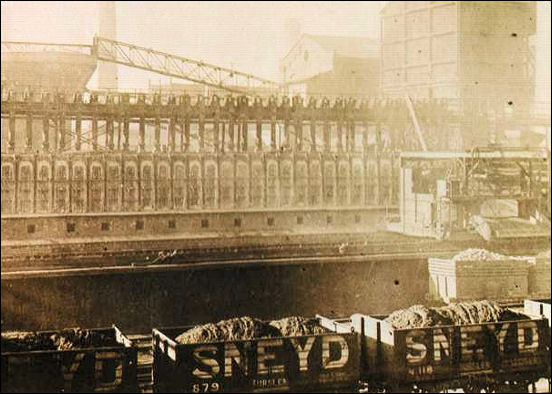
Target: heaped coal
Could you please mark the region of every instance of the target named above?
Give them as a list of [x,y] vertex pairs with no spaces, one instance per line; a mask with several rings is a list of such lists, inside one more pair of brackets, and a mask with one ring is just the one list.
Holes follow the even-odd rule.
[[520,319],[526,319],[528,316],[501,307],[495,302],[485,300],[479,301],[456,303],[441,307],[428,307],[421,305],[415,305],[409,308],[392,312],[384,321],[391,323],[394,328],[398,329],[432,327],[434,326],[453,325],[477,324]]
[[238,340],[244,340],[262,337],[265,333],[266,327],[265,323],[257,319],[246,316],[245,317],[235,318],[220,321],[216,324],[210,323],[195,327],[183,333],[176,338],[177,343],[186,344]]
[[7,332],[1,334],[1,352],[20,352],[40,350],[56,350],[52,340],[48,335],[32,332]]
[[281,336],[293,336],[312,335],[321,334],[328,331],[319,325],[316,319],[308,319],[303,317],[297,316],[293,316],[273,321],[272,320],[269,324],[274,327],[278,330]]
[[315,319],[308,319],[297,316],[288,317],[267,323],[255,318],[247,317],[234,318],[220,321],[216,324],[210,323],[202,325],[196,326],[176,337],[176,341],[181,344],[188,344],[212,342],[225,341],[246,340],[285,336],[289,336],[312,335],[327,332],[324,328],[320,327]]
[[118,344],[114,338],[95,331],[85,330],[78,328],[66,330],[59,333],[56,333],[51,336],[52,341],[58,350],[64,350],[88,348],[93,347],[116,346]]
[[73,328],[60,331],[56,333],[52,334],[41,332],[12,332],[2,333],[2,352],[19,352],[41,350],[61,350],[80,349],[94,347],[116,346],[118,344],[114,338],[99,332],[77,328]]

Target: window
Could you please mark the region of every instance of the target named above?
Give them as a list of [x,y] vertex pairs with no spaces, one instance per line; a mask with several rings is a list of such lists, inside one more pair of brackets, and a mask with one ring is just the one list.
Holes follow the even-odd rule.
[[191,207],[199,207],[200,203],[200,192],[201,194],[200,183],[201,179],[200,178],[201,174],[199,164],[191,165],[189,184],[188,183],[189,189],[188,195],[189,197],[189,203]]
[[20,169],[19,188],[18,204],[20,213],[27,213],[32,211],[33,199],[33,189],[32,170],[30,165],[22,165]]
[[109,231],[110,229],[110,223],[108,222],[102,222],[101,225],[101,230],[104,231]]
[[234,226],[237,227],[241,227],[242,223],[242,222],[241,218],[235,218],[234,221]]
[[206,207],[211,207],[211,208],[216,206],[217,198],[217,186],[216,171],[216,167],[214,163],[210,163],[206,165],[205,185],[205,189],[204,193],[205,203]]
[[67,223],[66,228],[67,232],[74,232],[76,227],[75,223]]
[[158,174],[157,185],[158,189],[157,194],[157,209],[167,209],[169,206],[170,186],[168,170],[168,166],[164,165],[160,165],[158,168]]
[[98,164],[93,164],[91,167],[91,178],[89,182],[90,186],[90,208],[92,212],[99,212],[103,210],[103,190],[104,186],[103,177],[103,172],[102,167]]
[[209,223],[208,219],[202,219],[201,222],[201,227],[203,228],[207,228],[209,227]]
[[138,205],[138,182],[137,173],[135,165],[133,163],[127,164],[124,182],[124,186],[125,190],[124,195],[124,209],[127,211],[131,211],[136,209]]
[[37,187],[37,196],[38,200],[37,205],[37,210],[40,212],[44,212],[49,211],[50,197],[49,167],[44,164],[39,167]]
[[138,230],[143,230],[144,228],[144,221],[142,220],[137,220],[135,223],[135,229]]
[[107,209],[110,211],[119,211],[119,192],[121,183],[120,178],[119,171],[119,167],[116,165],[111,165],[108,169],[107,176],[108,174],[107,191]]
[[274,217],[269,217],[268,216],[267,221],[268,226],[273,226],[274,224]]
[[181,164],[175,165],[174,189],[174,205],[176,209],[180,209],[185,207],[185,167]]
[[57,166],[56,170],[55,187],[55,204],[56,212],[66,212],[68,208],[68,186],[67,179],[68,181],[67,173],[67,169],[66,165],[62,164]]
[[297,223],[298,225],[302,225],[304,221],[303,218],[303,216],[297,216]]
[[249,195],[248,197],[249,185],[249,173],[248,169],[247,164],[243,163],[239,163],[237,166],[236,192],[235,193],[236,200],[235,202],[237,206],[242,207],[246,207],[248,204]]
[[1,174],[1,207],[2,213],[13,213],[14,195],[14,183],[12,167],[11,165],[2,165]]
[[270,207],[276,206],[278,202],[278,171],[276,162],[272,162],[267,165],[267,205]]
[[147,164],[142,167],[142,206],[145,208],[153,208],[153,173],[151,165]]
[[72,186],[72,196],[73,212],[85,212],[85,204],[84,171],[84,167],[81,165],[76,165],[73,167]]
[[35,233],[36,229],[36,225],[34,224],[30,224],[28,225],[27,226],[27,233]]
[[168,228],[171,229],[175,229],[176,227],[176,220],[173,219],[168,221]]

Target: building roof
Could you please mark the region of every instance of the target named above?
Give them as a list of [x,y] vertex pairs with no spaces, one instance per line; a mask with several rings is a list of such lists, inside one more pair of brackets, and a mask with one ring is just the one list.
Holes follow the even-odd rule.
[[305,34],[301,38],[311,39],[324,48],[335,53],[336,55],[346,57],[360,58],[377,57],[378,55],[379,45],[377,41],[364,37],[332,36]]

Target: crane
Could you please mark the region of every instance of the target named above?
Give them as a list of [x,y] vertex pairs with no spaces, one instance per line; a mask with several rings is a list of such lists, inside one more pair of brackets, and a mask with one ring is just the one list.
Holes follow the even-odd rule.
[[276,82],[250,74],[208,63],[187,58],[119,41],[104,38],[95,36],[92,45],[63,44],[28,42],[19,42],[1,41],[1,52],[36,52],[49,51],[72,52],[92,55],[98,60],[115,63],[160,74],[167,76],[186,80],[237,94],[250,95],[260,92],[274,94],[280,91],[280,84]]

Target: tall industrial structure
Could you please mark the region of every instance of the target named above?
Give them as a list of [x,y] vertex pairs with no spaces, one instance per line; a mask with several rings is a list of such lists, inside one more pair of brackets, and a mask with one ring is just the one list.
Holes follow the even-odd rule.
[[413,98],[430,99],[451,99],[459,116],[454,120],[452,138],[458,140],[454,145],[463,149],[490,143],[509,144],[504,134],[507,127],[501,119],[512,117],[518,120],[517,130],[528,131],[534,103],[534,88],[535,60],[529,37],[536,33],[536,2],[509,1],[491,2],[430,1],[411,2],[388,2],[381,14],[381,89],[384,96],[391,98],[404,98],[406,94]]
[[413,97],[432,98],[484,99],[510,101],[515,105],[525,105],[534,98],[534,55],[531,50],[529,39],[536,31],[536,2],[510,1],[490,2],[430,1],[410,2],[388,2],[382,13],[381,33],[382,41],[382,92],[389,97],[403,97],[405,92]]
[[[116,10],[115,1],[98,1],[98,30],[99,36],[109,39],[114,40],[116,39]],[[101,90],[113,90],[117,89],[117,64],[110,62],[100,61],[98,65],[98,88]]]

